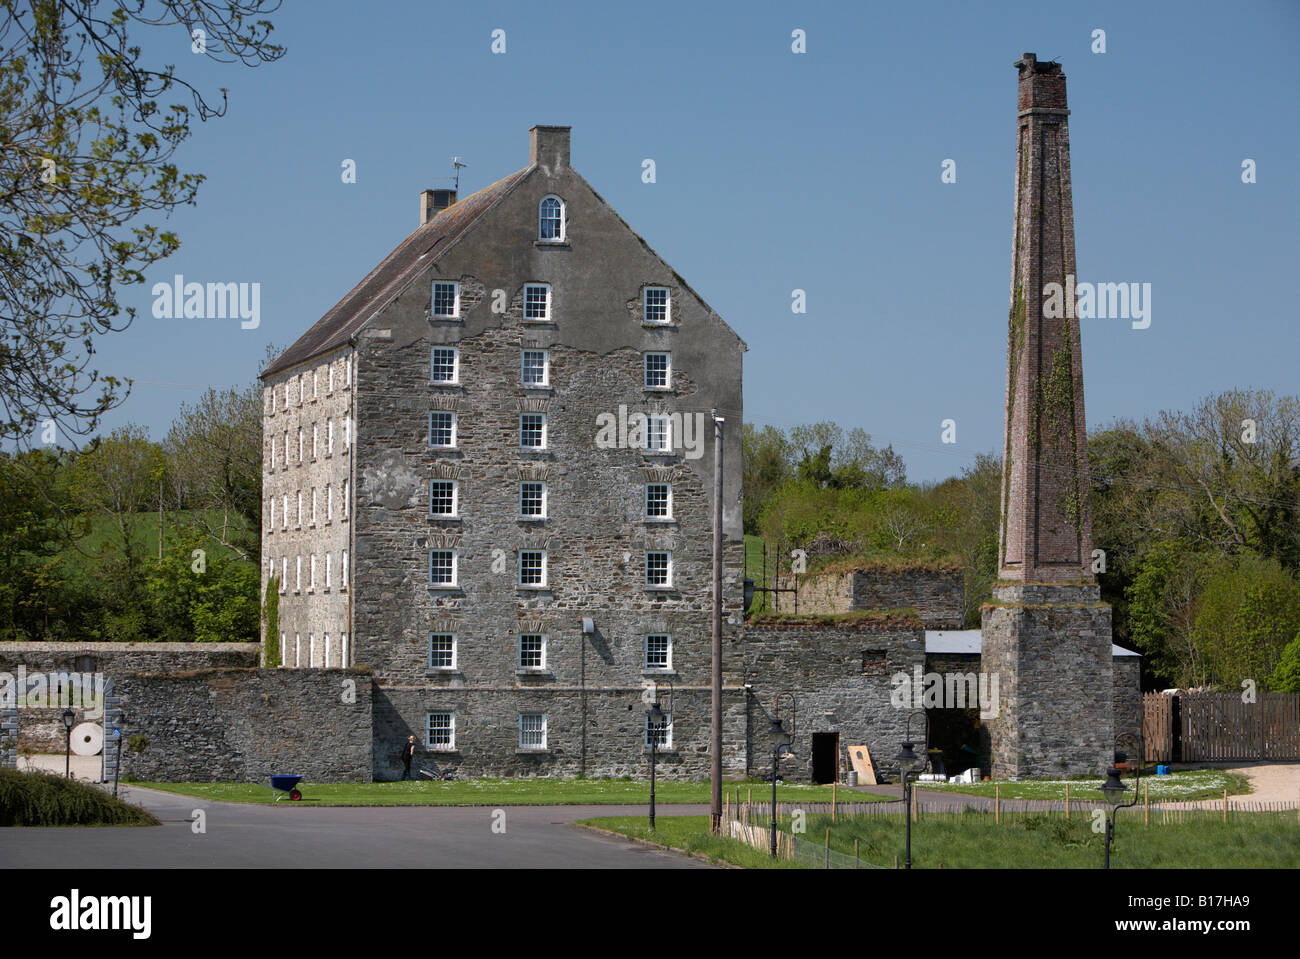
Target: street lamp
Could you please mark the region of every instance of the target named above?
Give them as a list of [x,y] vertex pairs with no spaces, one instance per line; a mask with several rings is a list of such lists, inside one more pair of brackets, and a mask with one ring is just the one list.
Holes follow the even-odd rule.
[[910,848],[911,818],[911,777],[913,770],[917,768],[921,761],[912,748],[914,743],[910,741],[904,741],[900,752],[894,759],[899,763],[903,792],[905,827],[905,869],[911,870]]
[[76,717],[75,713],[70,709],[66,709],[62,714],[62,720],[65,726],[66,734],[65,757],[65,778],[70,778],[70,749],[71,733]]
[[651,767],[649,824],[652,832],[655,828],[655,775],[657,759],[657,744],[666,716],[660,708],[659,702],[655,701],[648,712],[648,730],[651,748]]
[[779,762],[783,756],[793,758],[793,752],[790,746],[792,736],[783,729],[781,718],[777,717],[771,720],[768,737],[772,739],[774,746],[772,776],[772,798],[770,836],[770,849],[772,858],[777,858],[777,785]]
[[116,746],[116,756],[114,766],[114,797],[117,798],[120,773],[120,762],[122,738],[122,732],[120,726],[121,719],[118,723],[114,725],[113,734]]
[[1128,803],[1124,802],[1124,797],[1127,790],[1121,781],[1119,768],[1112,767],[1108,769],[1106,782],[1102,784],[1100,788],[1111,811],[1106,820],[1105,838],[1104,869],[1109,869],[1110,857],[1110,850],[1115,830],[1115,819],[1118,809],[1130,807],[1137,803],[1137,789],[1135,784],[1133,798]]

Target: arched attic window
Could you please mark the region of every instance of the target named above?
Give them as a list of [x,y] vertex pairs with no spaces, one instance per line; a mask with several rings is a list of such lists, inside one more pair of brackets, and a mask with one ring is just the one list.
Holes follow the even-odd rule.
[[548,196],[543,198],[539,206],[539,240],[546,242],[554,242],[559,243],[565,241],[564,215],[564,202],[556,196]]

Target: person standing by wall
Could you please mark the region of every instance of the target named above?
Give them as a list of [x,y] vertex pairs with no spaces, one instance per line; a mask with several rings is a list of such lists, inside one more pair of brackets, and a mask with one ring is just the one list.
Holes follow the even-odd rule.
[[411,765],[416,746],[414,736],[411,735],[403,746],[402,753],[402,760],[404,769],[402,779],[405,780],[410,778],[411,774]]

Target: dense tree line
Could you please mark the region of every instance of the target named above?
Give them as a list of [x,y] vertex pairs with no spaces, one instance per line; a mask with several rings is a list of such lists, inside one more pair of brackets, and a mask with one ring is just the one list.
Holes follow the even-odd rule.
[[0,640],[162,641],[257,641],[259,616],[261,465],[261,389],[252,386],[245,390],[208,390],[194,406],[183,406],[164,442],[152,442],[144,429],[128,425],[73,451],[52,445],[0,456]]
[[[1115,641],[1143,652],[1148,686],[1237,686],[1252,680],[1259,689],[1300,691],[1300,398],[1261,391],[1231,391],[1207,398],[1189,413],[1166,412],[1140,423],[1122,421],[1092,432],[1089,442],[1095,546],[1104,551],[1104,570],[1097,573],[1104,599],[1114,606]],[[979,626],[979,606],[990,599],[996,573],[1001,474],[999,457],[983,454],[958,477],[932,484],[907,483],[903,463],[890,448],[876,449],[865,434],[825,423],[791,430],[746,427],[744,439],[745,530],[782,550],[787,565],[791,548],[805,549],[810,567],[848,561],[893,564],[923,563],[958,566],[966,578],[967,627]]]

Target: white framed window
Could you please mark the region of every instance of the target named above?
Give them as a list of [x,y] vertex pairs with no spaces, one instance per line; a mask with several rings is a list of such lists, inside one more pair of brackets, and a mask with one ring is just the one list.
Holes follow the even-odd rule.
[[428,668],[435,670],[454,670],[457,666],[456,660],[457,650],[456,635],[449,633],[431,633],[429,634],[428,659]]
[[281,656],[280,667],[285,669],[288,665],[288,659],[287,634],[288,633],[282,632],[280,642]]
[[431,515],[455,517],[457,515],[458,497],[458,482],[451,480],[431,480],[429,486],[429,511]]
[[455,746],[455,712],[447,711],[445,712],[428,712],[426,718],[426,744],[428,748],[439,750],[453,750]]
[[287,493],[282,495],[282,529],[288,529],[289,503],[289,499]]
[[295,593],[301,592],[302,568],[302,558],[300,554],[296,558],[296,564]]
[[525,321],[540,322],[548,322],[552,319],[551,314],[551,287],[546,284],[526,284],[524,288],[524,312],[523,317]]
[[340,639],[340,659],[339,663],[340,667],[346,668],[349,664],[350,660],[349,637],[349,633],[342,633]]
[[283,408],[288,411],[289,405],[289,393],[290,385],[287,380],[285,384],[284,395],[284,404]]
[[327,432],[326,455],[329,456],[333,454],[334,448],[334,422],[332,418],[327,421]]
[[348,550],[344,549],[341,554],[340,572],[341,584],[340,589],[346,589],[348,585],[349,573],[348,554]]
[[284,457],[283,468],[287,470],[290,460],[290,435],[288,430],[285,430],[283,434],[283,443]]
[[332,485],[327,483],[326,489],[327,513],[327,522],[332,521],[333,509],[333,489]]
[[672,748],[672,718],[670,713],[665,712],[663,720],[659,723],[652,722],[649,712],[646,712],[644,721],[645,739],[645,748],[650,749],[652,741],[658,749]]
[[309,556],[309,591],[314,591],[316,584],[316,556],[314,553]]
[[534,413],[525,413],[520,415],[519,421],[520,429],[520,447],[527,449],[544,449],[546,445],[546,414]]
[[319,394],[319,369],[313,371],[312,377],[313,385],[313,400],[317,399]]
[[344,519],[348,518],[349,501],[348,497],[349,481],[345,478],[342,482],[341,497],[341,511]]
[[521,385],[527,387],[544,387],[549,385],[549,359],[548,352],[544,350],[521,350]]
[[327,669],[330,667],[330,654],[329,635],[327,632],[323,634],[322,646],[323,654],[323,667]]
[[343,445],[345,453],[350,450],[351,428],[351,416],[346,416],[342,418],[343,428]]
[[643,291],[644,322],[666,324],[671,321],[670,300],[670,294],[668,288],[662,287],[645,287]]
[[662,390],[671,388],[671,354],[660,352],[649,352],[644,354],[644,389]]
[[308,639],[309,655],[309,668],[315,668],[317,663],[317,648],[314,639],[314,634],[309,633]]
[[672,588],[672,564],[671,553],[667,551],[647,551],[645,562],[645,583],[648,588]]
[[455,448],[456,442],[457,413],[448,411],[434,411],[429,414],[429,436],[428,443],[429,447],[448,448]]
[[281,574],[279,588],[279,592],[282,594],[286,593],[287,589],[287,556],[282,556],[281,569]]
[[346,357],[343,361],[343,384],[344,388],[348,388],[350,385],[350,373],[352,361],[352,357]]
[[546,550],[520,550],[518,562],[518,586],[525,588],[544,588],[547,584],[547,567]]
[[298,451],[299,456],[298,461],[300,464],[303,460],[303,431],[300,426],[297,431]]
[[457,583],[457,550],[431,550],[429,556],[430,576],[429,581],[431,586],[442,587],[455,587]]
[[671,417],[667,415],[650,415],[646,417],[645,448],[647,452],[657,452],[670,453],[672,449],[672,439]]
[[327,368],[328,370],[328,376],[327,393],[332,394],[334,390],[334,367],[332,362]]
[[325,555],[325,580],[324,585],[327,590],[332,588],[332,553],[328,552]]
[[645,489],[645,515],[649,518],[672,518],[672,491],[671,484],[661,483],[647,483]]
[[431,352],[431,382],[438,383],[455,384],[459,382],[458,356],[459,350],[453,347],[432,347]]
[[311,490],[311,517],[310,521],[313,526],[317,523],[317,490],[314,486]]
[[669,670],[672,666],[671,652],[672,648],[671,636],[667,634],[648,634],[645,638],[645,649],[644,668],[648,670]]
[[538,232],[539,240],[546,242],[564,242],[566,238],[565,221],[565,204],[559,197],[551,195],[543,198],[539,205],[539,228]]
[[524,481],[520,483],[520,518],[533,519],[542,519],[546,517],[547,497],[547,486],[545,482]]
[[531,670],[543,670],[546,666],[546,634],[520,634],[517,639],[518,669],[522,671]]
[[318,457],[319,439],[319,433],[318,424],[314,423],[312,425],[312,449],[313,461]]
[[301,634],[295,634],[294,666],[297,668],[301,667]]
[[276,441],[274,436],[272,436],[270,444],[270,470],[274,472],[276,459]]
[[303,495],[300,489],[297,493],[297,509],[296,528],[302,528],[303,512]]
[[459,284],[454,281],[435,280],[432,285],[431,316],[441,318],[455,318],[459,316]]
[[275,504],[274,497],[273,495],[268,498],[269,510],[269,523],[268,532],[273,532],[275,527],[275,515],[274,506]]
[[545,713],[519,713],[519,749],[530,749],[543,750],[547,748],[547,718]]

